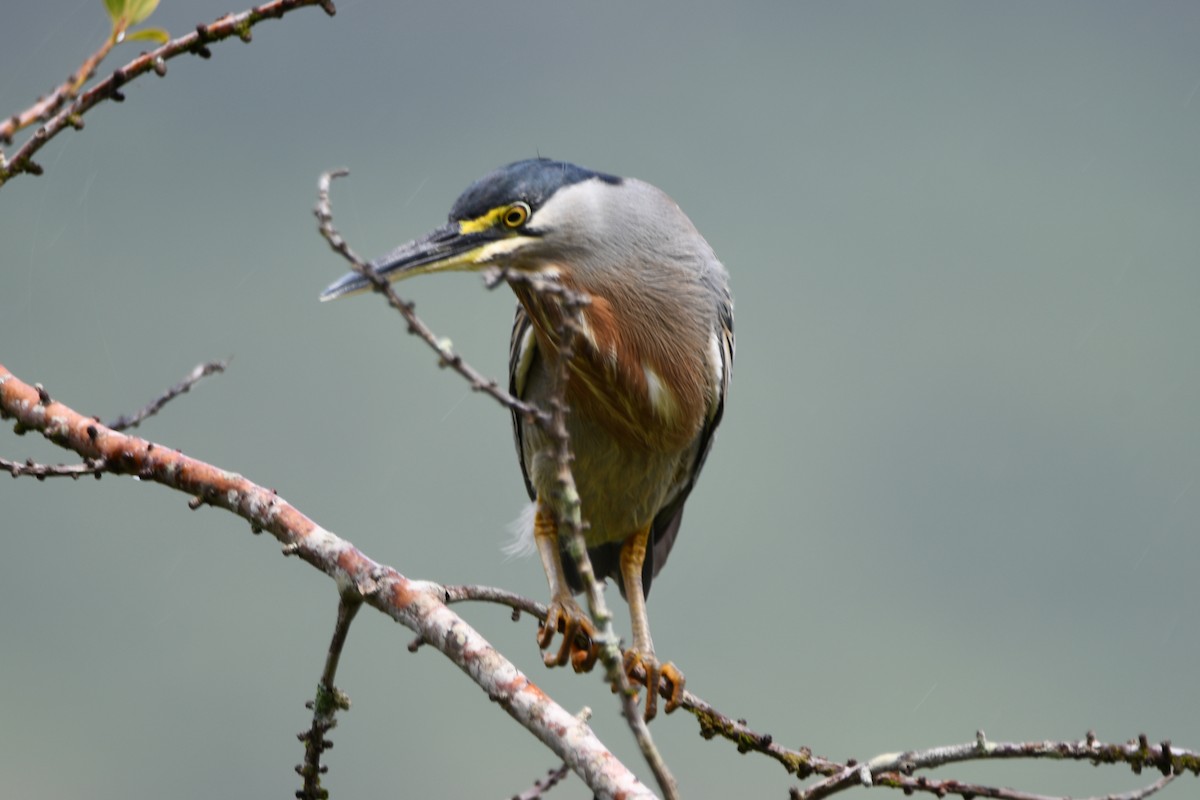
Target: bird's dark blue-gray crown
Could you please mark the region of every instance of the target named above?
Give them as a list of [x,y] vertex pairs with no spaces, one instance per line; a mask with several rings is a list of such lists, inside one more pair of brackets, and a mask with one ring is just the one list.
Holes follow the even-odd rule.
[[466,189],[453,205],[449,217],[451,222],[475,219],[500,206],[520,200],[528,204],[535,211],[559,189],[593,178],[612,184],[621,184],[621,178],[569,163],[545,158],[536,158],[516,162],[497,169],[477,180]]

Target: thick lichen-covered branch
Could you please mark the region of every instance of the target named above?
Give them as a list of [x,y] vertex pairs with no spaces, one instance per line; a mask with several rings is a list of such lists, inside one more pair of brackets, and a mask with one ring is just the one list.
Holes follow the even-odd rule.
[[605,796],[652,797],[652,793],[603,745],[587,725],[558,705],[446,604],[444,589],[435,583],[411,580],[393,569],[375,562],[349,543],[314,522],[274,492],[243,477],[147,440],[115,431],[51,398],[45,388],[28,385],[0,365],[0,418],[13,419],[20,430],[37,433],[86,459],[103,460],[110,473],[138,476],[143,482],[159,484],[190,495],[192,509],[207,505],[231,511],[246,520],[254,532],[267,531],[283,544],[284,554],[297,556],[333,578],[343,596],[352,594],[411,629],[460,668],[497,704],[566,762],[592,790]]

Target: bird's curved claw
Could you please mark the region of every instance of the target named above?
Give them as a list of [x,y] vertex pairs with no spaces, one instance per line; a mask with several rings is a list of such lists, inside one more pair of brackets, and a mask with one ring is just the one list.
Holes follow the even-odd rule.
[[569,662],[576,673],[591,671],[597,659],[599,650],[595,642],[596,630],[590,618],[572,597],[552,600],[547,610],[547,615],[538,632],[538,644],[543,651],[548,649],[556,632],[562,635],[562,641],[557,652],[547,652],[542,656],[546,667],[563,666]]
[[630,681],[636,681],[636,674],[639,670],[644,674],[646,688],[648,686],[644,721],[648,723],[657,715],[657,702],[662,679],[667,682],[667,689],[661,693],[667,700],[664,711],[669,715],[682,705],[686,679],[681,671],[671,662],[660,662],[652,655],[644,654],[635,649],[631,648],[624,652],[623,664],[625,672]]

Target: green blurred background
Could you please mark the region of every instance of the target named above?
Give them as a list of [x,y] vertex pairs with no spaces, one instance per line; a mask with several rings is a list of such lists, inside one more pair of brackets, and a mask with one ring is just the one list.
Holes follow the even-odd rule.
[[[311,212],[319,172],[349,166],[333,197],[339,226],[370,257],[439,223],[467,183],[498,165],[540,153],[655,182],[681,203],[730,269],[737,302],[738,359],[724,426],[649,607],[659,652],[682,666],[695,693],[779,740],[839,759],[968,740],[979,727],[1002,739],[1152,736],[1200,748],[1200,536],[1200,4],[1182,3],[403,3],[346,1],[333,20],[313,8],[255,28],[253,44],[214,44],[212,60],[176,59],[166,79],[144,78],[40,152],[44,177],[19,177],[0,192],[0,363],[78,409],[107,419],[134,410],[204,359],[234,356],[230,371],[196,389],[138,432],[271,486],[317,520],[413,578],[494,584],[545,599],[545,580],[535,560],[504,560],[505,527],[525,502],[505,412],[441,370],[378,298],[318,304],[316,294],[345,268],[316,235]],[[288,797],[297,786],[298,742],[335,613],[333,585],[222,510],[188,511],[185,496],[112,476],[99,482],[0,480],[0,779],[5,796],[28,798]],[[502,797],[526,788],[554,759],[434,651],[407,653],[408,631],[369,611],[356,622],[338,681],[355,702],[335,733],[327,783],[337,796]],[[9,4],[0,23],[0,115],[17,112],[64,77],[107,35],[101,0]],[[406,284],[428,322],[488,374],[504,375],[512,298],[462,274]],[[682,713],[652,726],[688,797],[782,797],[791,781],[777,765],[701,738]],[[568,708],[592,706],[599,735],[645,775],[601,679],[542,669],[531,623],[486,606],[458,610]],[[1136,785],[1121,768],[1005,764],[952,770],[954,775],[1079,796]],[[178,35],[231,9],[226,1],[166,2],[150,21]],[[66,457],[36,438],[0,432],[0,454],[51,461]],[[589,797],[577,780],[551,796]],[[1196,797],[1195,778],[1167,796]]]

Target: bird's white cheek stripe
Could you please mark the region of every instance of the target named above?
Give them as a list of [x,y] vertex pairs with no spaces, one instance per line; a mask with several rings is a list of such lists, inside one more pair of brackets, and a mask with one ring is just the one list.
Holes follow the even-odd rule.
[[676,411],[675,399],[671,391],[656,372],[648,366],[643,365],[643,370],[646,382],[648,395],[652,407],[663,419],[669,419],[675,415]]
[[495,259],[495,257],[514,251],[520,247],[525,243],[524,239],[517,237],[496,240],[479,248],[478,255],[475,259],[477,263],[485,263]]

